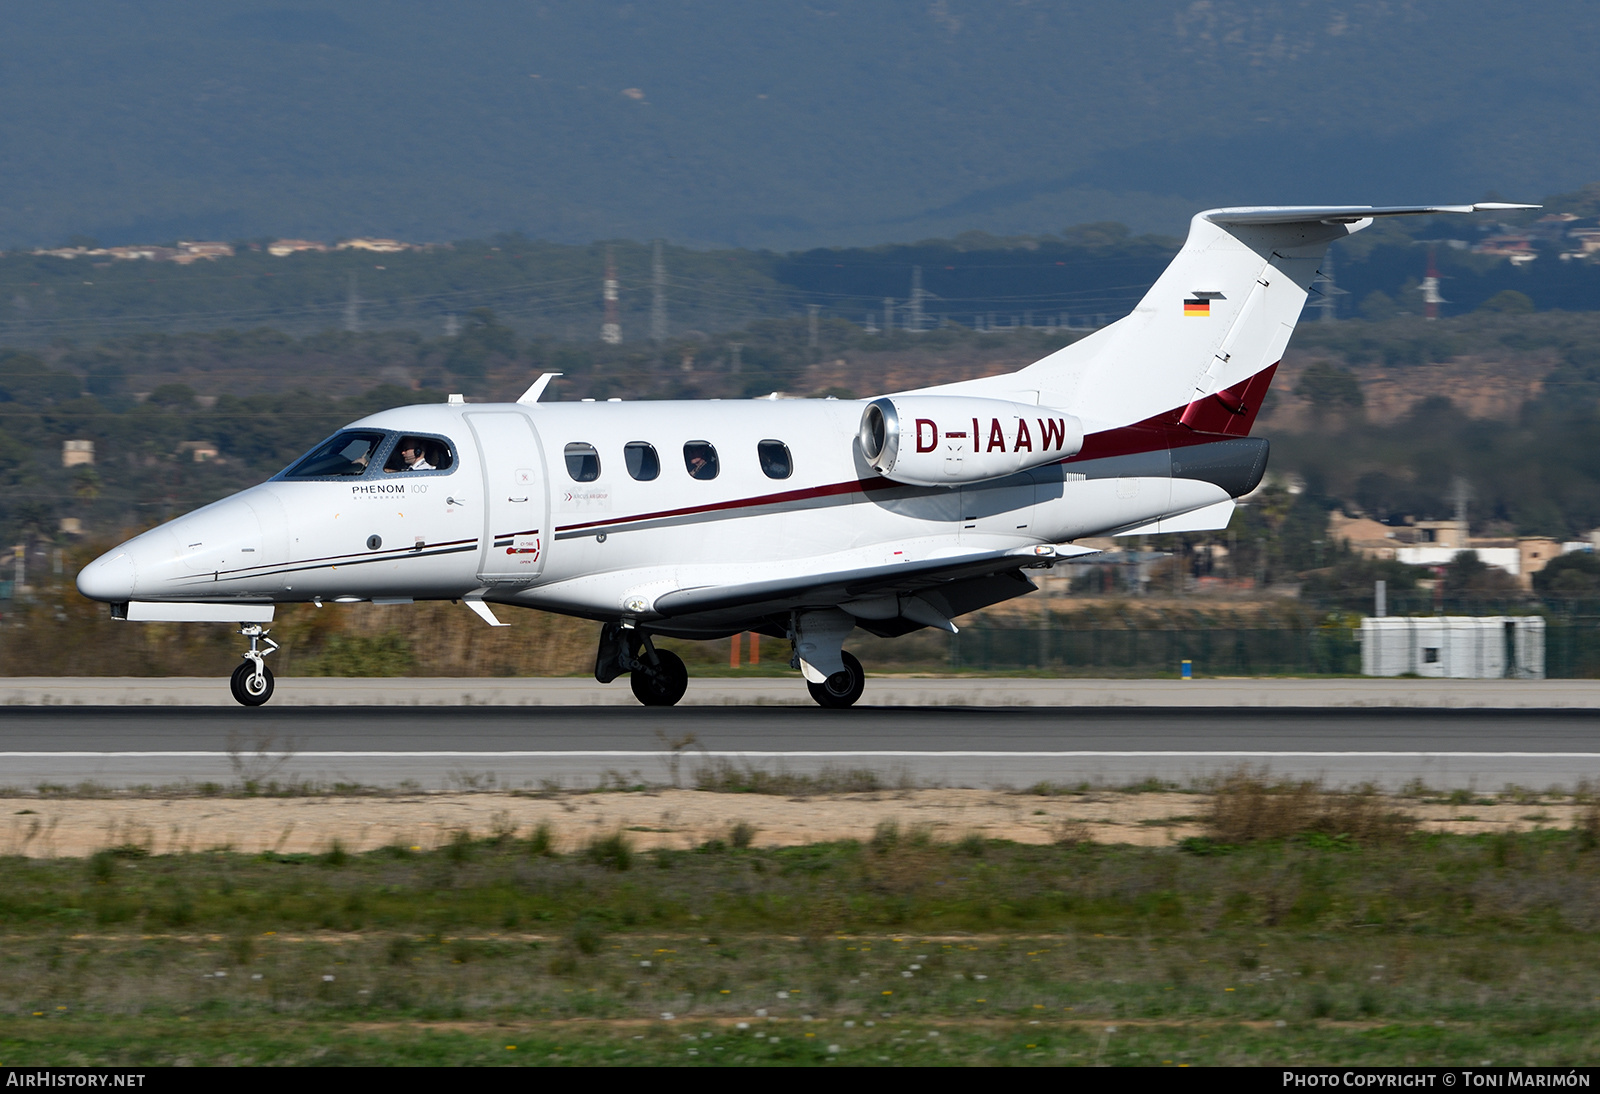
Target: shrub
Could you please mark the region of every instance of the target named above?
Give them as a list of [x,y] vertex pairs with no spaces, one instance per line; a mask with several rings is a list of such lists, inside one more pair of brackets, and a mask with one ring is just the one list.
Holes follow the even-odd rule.
[[1400,838],[1415,830],[1415,820],[1395,810],[1371,787],[1349,792],[1326,791],[1317,781],[1268,783],[1264,777],[1242,771],[1226,777],[1214,792],[1212,807],[1206,821],[1211,838],[1221,844],[1243,844],[1259,840],[1284,839],[1315,834],[1325,837],[1320,843],[1331,849],[1350,843],[1382,843]]
[[633,850],[631,843],[620,830],[607,836],[597,837],[589,843],[585,851],[585,857],[594,864],[617,871],[625,871],[631,867]]

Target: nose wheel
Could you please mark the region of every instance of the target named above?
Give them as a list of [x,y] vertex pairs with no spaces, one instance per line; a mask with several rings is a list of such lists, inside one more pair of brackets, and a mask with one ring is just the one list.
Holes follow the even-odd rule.
[[230,680],[232,694],[236,701],[245,706],[259,706],[267,702],[274,690],[274,677],[272,672],[263,665],[258,667],[247,659],[235,669]]
[[[263,705],[270,699],[274,689],[274,676],[264,663],[264,657],[278,649],[278,644],[266,636],[267,632],[258,624],[243,624],[238,633],[250,639],[250,649],[244,653],[244,660],[234,671],[230,679],[230,687],[234,699],[242,705],[252,707]],[[261,649],[263,643],[269,648]]]

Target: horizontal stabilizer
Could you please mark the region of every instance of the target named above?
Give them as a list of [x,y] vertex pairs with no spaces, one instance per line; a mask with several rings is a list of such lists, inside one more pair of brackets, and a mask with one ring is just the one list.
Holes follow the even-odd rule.
[[1372,207],[1365,206],[1247,207],[1215,209],[1199,215],[1216,224],[1248,225],[1314,223],[1352,223],[1371,218],[1402,215],[1459,214],[1489,211],[1506,211],[1536,209],[1538,205],[1491,202],[1451,205]]

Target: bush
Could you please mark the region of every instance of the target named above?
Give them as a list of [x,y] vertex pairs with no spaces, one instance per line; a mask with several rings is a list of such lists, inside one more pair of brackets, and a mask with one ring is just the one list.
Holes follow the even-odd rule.
[[1412,833],[1416,821],[1396,811],[1371,787],[1352,792],[1326,791],[1318,782],[1306,781],[1269,784],[1263,777],[1242,771],[1227,777],[1215,790],[1211,813],[1205,818],[1210,837],[1218,844],[1240,845],[1256,841],[1318,836],[1313,845],[1326,849],[1340,849],[1352,843],[1387,843]]
[[585,856],[591,863],[617,871],[625,871],[631,867],[633,850],[631,843],[622,832],[618,831],[603,837],[597,837],[589,843],[585,851]]
[[530,855],[545,857],[555,854],[553,830],[547,822],[542,822],[534,829],[527,842],[527,850]]

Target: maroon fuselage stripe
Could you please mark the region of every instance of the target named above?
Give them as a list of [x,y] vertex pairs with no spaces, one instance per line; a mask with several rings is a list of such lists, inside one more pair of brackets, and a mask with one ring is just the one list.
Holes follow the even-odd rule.
[[773,505],[852,493],[894,488],[904,488],[904,484],[896,483],[887,479],[855,480],[817,487],[675,509],[559,526],[556,532],[564,532],[685,516],[689,516],[734,509]]
[[[1212,443],[1249,434],[1261,400],[1277,366],[1277,362],[1246,380],[1196,403],[1211,402],[1219,397],[1245,407],[1241,413],[1222,404],[1226,418],[1208,415],[1207,424],[1214,420],[1225,426],[1225,431],[1201,431],[1181,423],[1191,404],[1181,405],[1139,422],[1087,435],[1079,452],[1058,462],[1069,464],[1083,461]],[[810,488],[654,512],[556,526],[557,534],[740,509],[783,504],[841,495],[907,487],[890,479],[854,480]],[[1246,395],[1254,396],[1250,405],[1244,403]]]

